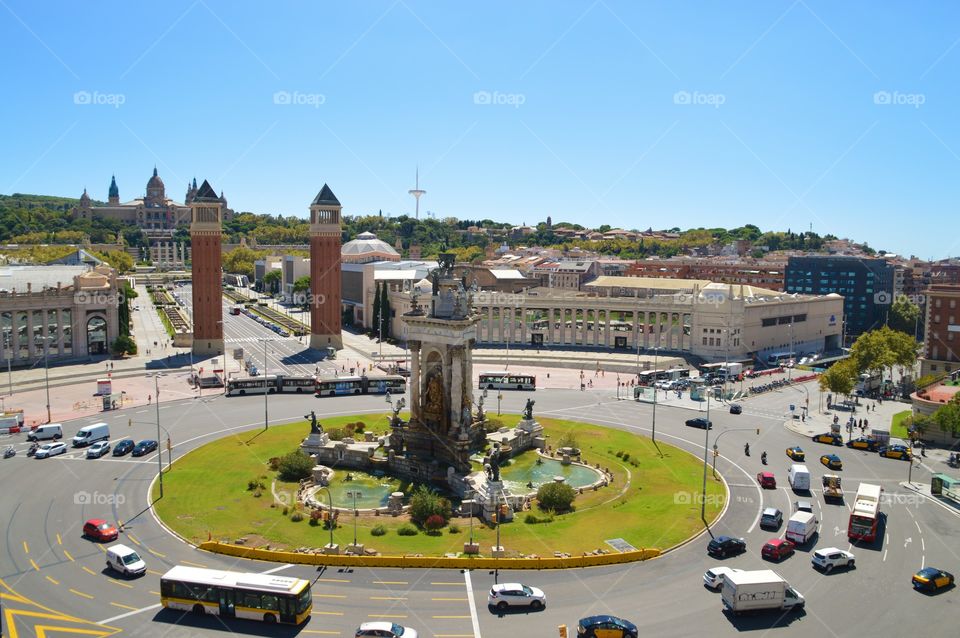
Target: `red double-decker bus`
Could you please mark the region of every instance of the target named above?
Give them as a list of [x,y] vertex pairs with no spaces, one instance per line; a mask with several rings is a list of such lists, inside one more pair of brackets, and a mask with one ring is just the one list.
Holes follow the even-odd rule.
[[880,512],[880,502],[882,491],[882,487],[878,485],[861,483],[858,489],[852,512],[849,519],[848,530],[848,537],[851,541],[860,540],[867,542],[873,542],[876,538]]

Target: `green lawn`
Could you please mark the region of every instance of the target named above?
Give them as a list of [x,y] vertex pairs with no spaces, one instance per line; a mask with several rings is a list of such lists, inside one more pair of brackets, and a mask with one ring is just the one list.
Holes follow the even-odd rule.
[[[514,521],[501,527],[501,541],[508,551],[551,557],[556,550],[574,554],[607,546],[603,541],[621,537],[636,548],[668,548],[702,529],[698,495],[702,478],[702,461],[661,442],[662,459],[649,440],[626,432],[565,420],[542,419],[549,443],[572,431],[587,462],[609,468],[615,477],[611,486],[577,496],[575,512],[555,517],[552,522],[536,524],[523,523],[526,513],[518,513]],[[214,441],[184,456],[164,478],[166,496],[155,505],[158,515],[175,531],[196,543],[211,538],[230,542],[245,536],[252,547],[269,543],[274,548],[320,547],[330,540],[328,531],[305,520],[295,523],[282,514],[282,507],[272,507],[269,486],[273,476],[266,465],[270,457],[279,456],[295,448],[308,431],[305,421],[271,428],[267,433],[247,432]],[[358,541],[385,554],[421,553],[429,556],[461,551],[469,535],[469,520],[455,520],[460,532],[431,535],[399,536],[395,529],[408,522],[405,517],[363,515],[357,520]],[[327,429],[362,419],[369,429],[386,430],[386,414],[320,419]],[[706,515],[712,520],[719,513],[725,496],[722,482],[708,479]],[[496,532],[474,520],[473,533],[485,555],[495,543]],[[353,517],[341,515],[339,527],[334,531],[334,541],[345,546],[353,541]],[[260,476],[268,488],[259,499],[247,490],[247,481]],[[370,534],[375,525],[384,525],[389,532],[381,537]],[[296,484],[278,484],[278,488],[295,493]],[[503,416],[506,426],[517,422],[517,415]],[[617,452],[629,453],[628,463],[617,457]]]
[[904,410],[893,415],[890,427],[890,433],[892,437],[904,439],[908,439],[909,435],[904,420],[912,414],[912,410]]

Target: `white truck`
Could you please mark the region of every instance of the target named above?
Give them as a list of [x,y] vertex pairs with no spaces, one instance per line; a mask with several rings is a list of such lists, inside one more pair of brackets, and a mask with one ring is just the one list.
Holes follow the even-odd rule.
[[812,512],[798,511],[792,515],[788,521],[785,538],[799,546],[807,543],[817,531],[819,521]]
[[808,468],[802,464],[792,464],[788,471],[788,481],[794,491],[804,492],[810,490],[810,474]]
[[805,598],[788,585],[786,580],[772,570],[748,571],[732,572],[724,574],[721,590],[722,601],[726,609],[736,615],[747,612],[778,611],[801,610],[805,604]]
[[861,374],[855,387],[855,393],[859,396],[863,396],[881,388],[882,383],[882,376],[880,372],[872,373],[865,372]]

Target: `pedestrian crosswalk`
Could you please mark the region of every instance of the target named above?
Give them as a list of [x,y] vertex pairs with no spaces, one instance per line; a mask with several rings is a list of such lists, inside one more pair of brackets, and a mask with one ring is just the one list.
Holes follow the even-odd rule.
[[[232,338],[225,338],[224,341],[226,343],[250,343],[261,342],[263,339],[263,337],[236,337]],[[276,338],[268,337],[268,339],[275,340],[281,340],[281,338],[277,337]]]

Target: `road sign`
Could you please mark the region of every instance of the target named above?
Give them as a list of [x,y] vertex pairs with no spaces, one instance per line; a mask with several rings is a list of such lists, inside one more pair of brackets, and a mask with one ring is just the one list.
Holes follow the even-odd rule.
[[244,356],[244,352],[243,348],[234,348],[233,353],[233,359],[236,360],[243,360]]

